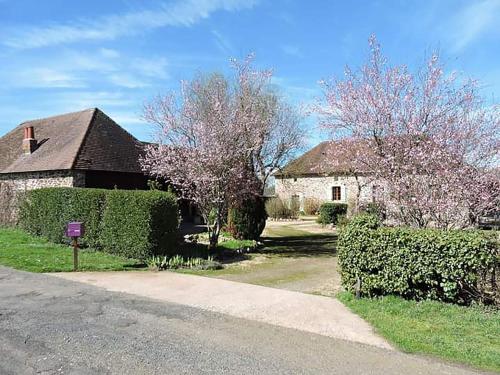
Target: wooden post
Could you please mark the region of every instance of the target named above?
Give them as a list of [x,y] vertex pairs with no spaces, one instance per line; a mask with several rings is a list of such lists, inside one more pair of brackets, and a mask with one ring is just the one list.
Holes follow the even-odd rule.
[[360,299],[361,291],[361,280],[358,275],[356,278],[355,291],[356,299]]
[[78,269],[78,239],[77,237],[73,237],[73,255],[74,271],[77,271]]

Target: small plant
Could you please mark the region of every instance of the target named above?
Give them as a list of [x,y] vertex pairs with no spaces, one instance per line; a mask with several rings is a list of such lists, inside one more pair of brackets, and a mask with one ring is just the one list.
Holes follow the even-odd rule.
[[184,266],[184,260],[182,256],[180,255],[175,255],[168,260],[168,268],[173,269],[175,269],[180,268]]
[[349,224],[350,220],[348,219],[346,215],[338,215],[337,218],[337,227],[343,227]]
[[296,199],[292,199],[285,201],[278,197],[267,200],[265,206],[267,214],[270,218],[274,220],[285,219],[290,219],[297,218],[299,214],[300,210],[300,202]]
[[303,210],[305,215],[317,215],[319,211],[321,205],[321,201],[319,199],[315,198],[305,198],[304,201],[304,210]]
[[347,204],[341,203],[323,203],[320,208],[319,211],[318,223],[325,225],[330,224],[336,225],[338,221],[338,217],[341,215],[346,215],[347,211]]
[[299,201],[298,197],[293,197],[288,201],[288,205],[290,212],[290,218],[292,219],[296,219],[299,217],[300,211],[300,199]]
[[177,269],[184,268],[202,270],[214,270],[223,268],[219,262],[215,261],[213,257],[210,256],[206,259],[201,258],[197,257],[192,257],[185,259],[180,255],[176,255],[170,258],[166,256],[153,256],[148,259],[146,263],[150,269],[159,271],[163,270],[172,269]]
[[168,268],[168,259],[166,256],[160,257],[162,256],[153,256],[146,260],[147,267],[154,270],[163,270]]

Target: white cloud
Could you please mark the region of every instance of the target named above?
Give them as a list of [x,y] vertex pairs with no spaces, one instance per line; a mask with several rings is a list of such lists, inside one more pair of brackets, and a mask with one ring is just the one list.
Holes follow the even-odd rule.
[[2,44],[15,48],[36,48],[67,43],[73,43],[81,41],[112,40],[122,36],[139,34],[145,31],[168,26],[182,26],[187,27],[209,17],[213,13],[220,10],[233,11],[254,7],[258,0],[178,0],[175,2],[162,5],[156,9],[150,9],[137,12],[133,12],[103,16],[96,19],[85,19],[72,22],[35,27],[25,27],[19,26],[3,32],[4,36],[0,39]]
[[303,57],[303,55],[299,47],[295,45],[282,45],[281,48],[284,53],[291,56],[298,57]]
[[147,57],[123,56],[118,51],[101,48],[89,50],[73,50],[67,49],[56,51],[42,57],[32,57],[26,56],[13,62],[6,62],[0,71],[0,80],[3,84],[0,90],[12,88],[68,88],[99,87],[105,82],[117,87],[132,88],[143,88],[162,84],[170,78],[167,59],[163,57]]
[[484,34],[491,30],[499,31],[498,22],[500,18],[500,0],[484,0],[469,2],[467,6],[461,10],[456,15],[444,30],[446,37],[451,42],[451,50],[455,52],[459,52]]
[[121,87],[133,89],[146,87],[151,85],[148,82],[136,76],[129,73],[117,73],[109,76],[109,81],[115,85]]
[[217,47],[220,51],[229,56],[233,54],[233,47],[229,40],[226,37],[216,30],[212,30],[211,32],[214,37],[214,40]]
[[160,79],[166,79],[170,77],[167,71],[168,63],[166,58],[160,57],[155,58],[141,58],[135,59],[132,63],[132,68],[140,73],[145,76]]
[[64,91],[51,94],[50,98],[50,105],[58,107],[60,112],[73,111],[81,109],[106,106],[105,107],[121,107],[129,108],[137,105],[137,99],[130,97],[119,91],[112,91],[104,90],[102,91]]
[[18,87],[41,88],[81,88],[86,86],[83,80],[79,77],[73,74],[67,72],[63,72],[49,68],[39,67],[41,68],[34,68],[16,71],[6,79],[11,86]]
[[111,59],[115,59],[119,57],[120,57],[120,53],[118,51],[111,49],[105,48],[101,48],[100,51],[100,53],[103,57]]

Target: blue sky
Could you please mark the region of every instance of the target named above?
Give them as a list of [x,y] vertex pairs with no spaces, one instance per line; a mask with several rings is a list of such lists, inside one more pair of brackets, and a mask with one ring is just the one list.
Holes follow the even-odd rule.
[[[322,79],[342,74],[345,64],[358,67],[368,54],[367,39],[371,33],[375,33],[391,62],[417,66],[434,50],[439,50],[449,70],[457,70],[482,81],[484,96],[496,103],[500,94],[500,0],[382,1],[286,0],[99,0],[72,1],[62,0],[0,0],[0,137],[22,121],[98,106],[138,138],[148,140],[152,129],[140,120],[142,105],[155,95],[178,88],[180,79],[190,79],[196,72],[227,71],[230,57],[242,58],[248,53],[255,52],[257,66],[274,69],[274,82],[282,93],[293,103],[310,103],[321,95],[317,82]],[[309,119],[311,144],[316,142],[324,136],[314,128],[314,120]]]

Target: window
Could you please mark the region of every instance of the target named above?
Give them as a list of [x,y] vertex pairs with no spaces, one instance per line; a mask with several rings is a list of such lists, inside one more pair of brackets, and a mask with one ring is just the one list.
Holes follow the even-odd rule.
[[339,186],[336,186],[332,187],[332,200],[335,201],[340,201],[341,199],[341,187]]
[[294,178],[293,181],[296,182],[297,182],[297,178]]

